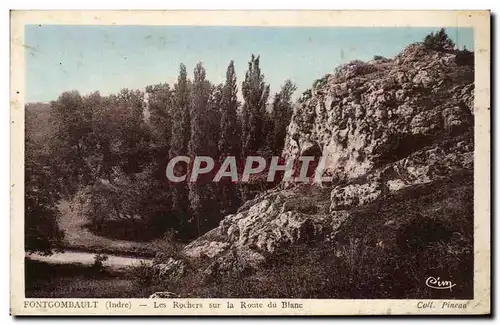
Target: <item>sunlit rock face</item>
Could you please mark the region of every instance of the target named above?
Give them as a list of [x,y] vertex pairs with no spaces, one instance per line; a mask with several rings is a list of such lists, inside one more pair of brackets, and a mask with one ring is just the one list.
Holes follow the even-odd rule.
[[319,185],[287,184],[261,194],[254,199],[245,203],[236,214],[226,216],[217,227],[186,246],[183,252],[188,256],[207,258],[212,262],[206,273],[256,268],[279,249],[298,243],[328,241],[334,244],[336,233],[342,229],[342,224],[350,217],[352,209],[380,201],[406,188],[429,183],[449,177],[460,172],[473,170],[474,144],[474,66],[461,63],[453,50],[441,51],[427,50],[419,43],[410,45],[393,59],[381,59],[368,62],[354,61],[339,67],[332,73],[315,82],[312,88],[304,93],[295,104],[293,117],[287,131],[283,156],[293,158],[303,155],[319,154],[326,158],[326,173],[334,177],[331,183]]
[[473,109],[474,71],[471,65],[457,65],[455,53],[440,52],[427,50],[420,44],[411,44],[393,59],[376,60],[368,62],[354,61],[339,67],[334,72],[315,82],[313,88],[305,92],[295,106],[291,124],[289,126],[283,154],[288,157],[296,157],[301,149],[314,143],[321,148],[323,156],[327,157],[327,172],[335,177],[336,181],[347,181],[361,176],[386,164],[406,158],[412,153],[438,142],[442,137],[460,133],[473,128]]

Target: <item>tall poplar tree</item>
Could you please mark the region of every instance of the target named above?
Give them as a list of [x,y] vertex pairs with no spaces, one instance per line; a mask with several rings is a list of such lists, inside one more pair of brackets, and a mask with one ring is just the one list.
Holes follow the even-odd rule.
[[[266,107],[269,94],[269,85],[264,82],[264,76],[261,72],[260,65],[260,57],[252,55],[248,67],[242,86],[242,92],[244,100],[241,115],[242,131],[241,156],[242,160],[251,155],[262,154],[261,149],[265,148],[266,140],[266,136],[262,133],[266,129],[264,125],[266,116]],[[241,196],[243,201],[247,200],[252,198],[254,190],[252,184],[241,184]]]
[[233,156],[238,157],[240,152],[240,144],[241,140],[238,131],[238,119],[237,112],[239,104],[237,96],[238,91],[236,75],[233,61],[231,61],[227,69],[226,76],[226,80],[222,90],[222,100],[220,109],[221,119],[220,129],[221,133],[219,141],[219,151],[221,160],[228,156]]
[[189,82],[187,78],[187,73],[185,65],[181,63],[180,68],[180,74],[177,83],[174,88],[173,111],[173,121],[172,132],[171,147],[169,153],[170,158],[181,155],[185,155],[187,153],[188,145],[190,138],[190,116],[189,97],[190,95]]
[[[210,83],[206,80],[206,73],[201,63],[198,63],[194,70],[194,77],[191,98],[191,135],[189,145],[189,155],[193,158],[197,156],[208,156],[215,160],[217,159],[217,146],[212,144],[213,133],[218,131],[212,129],[211,117],[208,115],[211,113],[210,100],[213,97],[212,92],[213,88]],[[213,227],[217,225],[220,217],[220,210],[216,191],[216,187],[210,176],[206,178],[200,175],[197,181],[189,183],[189,195],[191,216],[190,220],[195,223],[198,236]]]
[[[220,131],[219,148],[220,162],[222,163],[225,158],[229,156],[233,156],[238,159],[240,155],[240,138],[237,112],[239,104],[237,97],[238,90],[237,85],[237,80],[233,61],[231,61],[227,69],[225,83],[222,89],[222,98],[220,108]],[[236,184],[232,183],[232,180],[227,177],[220,179],[219,188],[219,196],[221,204],[221,214],[227,214],[234,213],[241,202],[236,189]]]
[[290,80],[286,80],[282,86],[280,91],[275,94],[272,106],[272,120],[273,126],[272,135],[269,136],[272,140],[272,150],[274,155],[280,155],[283,149],[286,134],[286,130],[291,119],[293,111],[292,102],[292,96],[297,88]]
[[261,72],[260,65],[260,57],[252,55],[248,67],[242,86],[242,90],[244,101],[242,112],[242,154],[244,158],[248,155],[257,153],[265,141],[265,139],[262,133],[267,101],[269,96],[269,85],[264,82],[264,76]]
[[[171,140],[169,155],[169,160],[177,156],[185,156],[188,152],[188,146],[191,134],[190,133],[190,88],[185,65],[181,63],[180,68],[180,73],[176,84],[174,88],[174,93],[172,114],[173,120]],[[172,196],[172,207],[180,223],[180,231],[186,236],[190,237],[188,221],[189,219],[189,191],[186,182],[172,184],[173,191]],[[176,166],[176,172],[183,175],[187,173],[189,167],[179,162]]]

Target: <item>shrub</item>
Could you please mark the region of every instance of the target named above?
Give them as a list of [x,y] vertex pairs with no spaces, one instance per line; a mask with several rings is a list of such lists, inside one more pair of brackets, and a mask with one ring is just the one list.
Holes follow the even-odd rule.
[[328,74],[320,78],[315,80],[313,84],[313,88],[319,88],[324,86],[327,82],[330,75]]
[[144,261],[140,261],[138,265],[129,266],[127,274],[131,278],[133,283],[140,287],[155,285],[157,272],[155,270],[152,265]]
[[364,75],[376,72],[379,69],[375,65],[367,63],[363,61],[359,60],[354,60],[340,66],[334,69],[336,78],[345,78],[349,79],[355,77]]
[[166,231],[161,239],[157,239],[152,242],[150,246],[151,250],[155,252],[155,261],[159,263],[163,263],[169,260],[169,258],[179,259],[183,258],[182,257],[181,251],[183,247],[176,239],[178,232],[170,229]]
[[449,37],[446,33],[444,28],[441,28],[440,31],[435,33],[433,32],[426,36],[424,40],[424,45],[426,48],[440,51],[445,50],[449,50],[453,49],[455,45],[454,43]]
[[464,49],[462,50],[458,50],[455,59],[456,64],[459,66],[470,65],[474,65],[474,54],[473,52],[468,50],[464,47]]
[[373,58],[373,60],[378,60],[376,61],[381,60],[385,60],[386,58],[382,56],[378,55],[375,55]]
[[304,91],[301,95],[298,100],[299,103],[301,103],[311,98],[312,97],[312,93],[311,89],[308,89]]
[[94,262],[92,266],[93,268],[99,272],[104,272],[105,268],[104,264],[108,259],[109,258],[107,255],[99,253],[94,256]]

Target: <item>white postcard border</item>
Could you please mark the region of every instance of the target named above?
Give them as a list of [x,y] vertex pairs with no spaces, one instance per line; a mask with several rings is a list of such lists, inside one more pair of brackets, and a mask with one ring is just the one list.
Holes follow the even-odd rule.
[[[239,315],[351,315],[404,314],[488,314],[490,310],[490,135],[490,11],[127,11],[118,11],[11,11],[11,181],[11,230],[11,314],[16,315]],[[24,294],[24,97],[25,90],[24,29],[25,24],[98,25],[187,25],[210,26],[307,26],[394,27],[428,26],[437,27],[470,27],[474,29],[475,71],[475,115],[474,210],[474,300],[394,300],[266,299],[173,299],[178,301],[204,304],[203,308],[173,309],[171,299],[25,299]],[[263,302],[263,308],[243,309],[209,308],[209,303],[232,304],[239,306],[241,301]],[[280,303],[285,300],[302,304],[303,308],[295,309],[268,308],[270,302]],[[67,308],[70,302],[97,302],[97,308]],[[465,309],[458,308],[446,309],[440,308],[444,301],[468,305]],[[121,302],[129,306],[119,309],[108,309],[109,302]],[[155,301],[167,304],[166,308],[153,308]],[[433,308],[419,308],[424,302],[433,302]],[[60,308],[54,307],[57,301]]]

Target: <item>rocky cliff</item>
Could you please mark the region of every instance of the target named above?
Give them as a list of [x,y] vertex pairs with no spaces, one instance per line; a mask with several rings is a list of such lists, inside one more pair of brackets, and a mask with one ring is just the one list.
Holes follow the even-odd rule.
[[[276,252],[296,244],[315,245],[327,243],[334,246],[354,231],[362,232],[373,227],[377,233],[365,245],[384,250],[401,242],[401,236],[414,237],[405,225],[417,211],[402,211],[384,219],[369,213],[375,209],[382,215],[388,211],[398,211],[406,199],[426,195],[426,211],[437,211],[450,202],[446,196],[431,204],[428,198],[437,197],[434,193],[443,193],[451,190],[450,180],[470,178],[473,168],[474,142],[474,75],[473,58],[464,58],[460,51],[449,50],[435,51],[417,43],[410,45],[393,59],[381,58],[367,62],[355,61],[338,67],[334,72],[315,82],[312,88],[301,96],[295,106],[285,143],[284,156],[295,157],[317,150],[326,158],[326,172],[333,177],[333,183],[317,185],[295,184],[283,185],[262,194],[242,206],[236,214],[226,216],[219,226],[185,247],[183,254],[192,257],[201,257],[208,261],[204,273],[241,271],[255,269],[273,257]],[[390,233],[396,233],[398,228],[403,234],[389,244]],[[460,191],[472,191],[471,181],[465,185],[461,184]],[[448,230],[461,233],[463,242],[468,229]],[[363,221],[356,219],[364,207]],[[414,203],[413,209],[419,209],[419,203]],[[444,237],[430,240],[452,240]],[[458,245],[473,245],[458,241]]]
[[334,176],[337,181],[347,181],[364,175],[388,163],[399,161],[451,134],[462,133],[473,126],[473,105],[474,73],[472,65],[466,65],[457,58],[457,53],[452,51],[442,52],[428,50],[421,44],[416,43],[409,46],[392,60],[383,59],[367,62],[355,61],[339,67],[334,73],[316,81],[312,89],[304,93],[297,104],[288,132],[285,150],[287,156],[297,157],[299,146],[302,152],[313,146],[318,146],[327,158],[327,171]]

